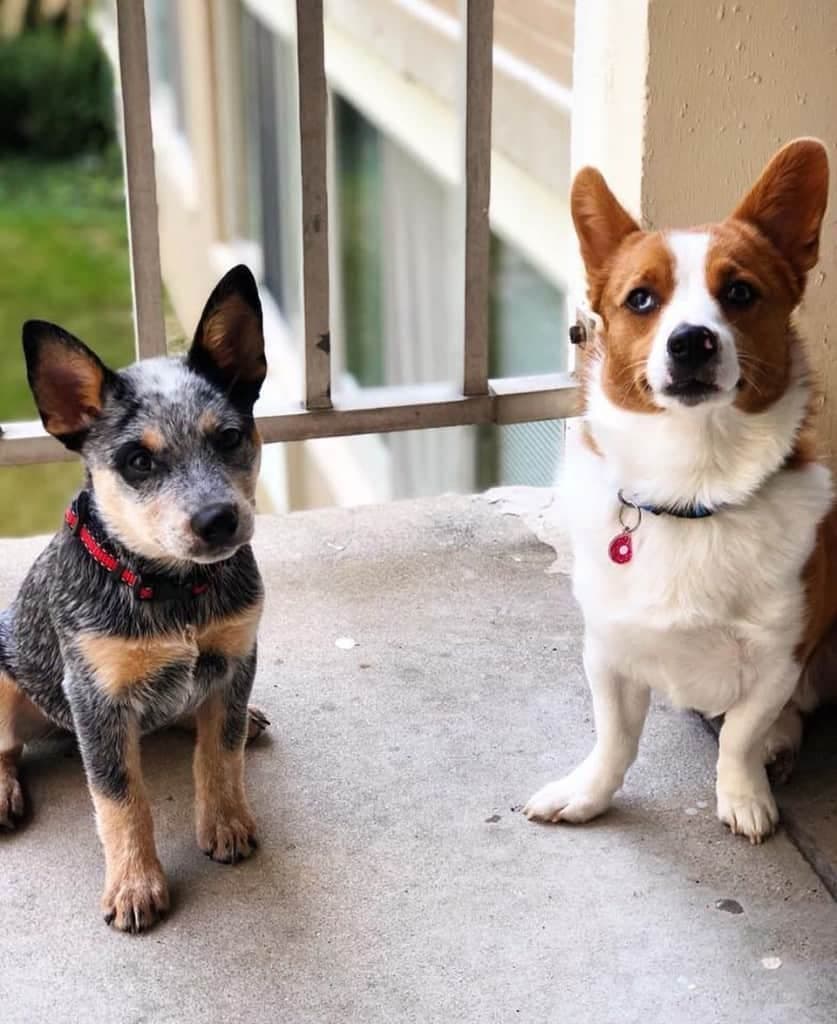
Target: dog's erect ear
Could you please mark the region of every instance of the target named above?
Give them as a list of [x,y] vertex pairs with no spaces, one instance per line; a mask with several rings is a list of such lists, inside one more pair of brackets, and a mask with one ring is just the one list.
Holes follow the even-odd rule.
[[45,429],[72,450],[79,450],[91,425],[102,412],[108,389],[115,385],[115,376],[87,346],[60,327],[44,321],[30,320],[23,325],[22,334],[28,380]]
[[827,151],[822,143],[814,139],[798,139],[785,145],[770,161],[755,184],[735,210],[731,217],[753,224],[769,239],[791,265],[801,286],[806,273],[817,263],[820,230],[827,203],[829,175]]
[[610,190],[602,174],[593,167],[584,167],[575,177],[571,193],[571,212],[589,281],[595,278],[623,240],[629,235],[640,230],[639,226],[621,205]]
[[255,280],[247,267],[239,265],[228,272],[216,286],[205,306],[187,360],[189,367],[209,380],[226,394],[232,403],[244,411],[251,412],[266,374],[261,305]]

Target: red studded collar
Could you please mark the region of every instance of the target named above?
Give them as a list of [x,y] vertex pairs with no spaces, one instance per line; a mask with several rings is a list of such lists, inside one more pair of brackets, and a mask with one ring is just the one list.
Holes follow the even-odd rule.
[[121,563],[96,537],[90,527],[90,493],[83,490],[65,511],[65,522],[72,533],[80,542],[90,557],[109,573],[132,590],[137,599],[144,601],[159,600],[163,601],[180,600],[189,600],[199,596],[207,591],[208,585],[205,581],[189,580],[182,581],[161,575],[141,575]]

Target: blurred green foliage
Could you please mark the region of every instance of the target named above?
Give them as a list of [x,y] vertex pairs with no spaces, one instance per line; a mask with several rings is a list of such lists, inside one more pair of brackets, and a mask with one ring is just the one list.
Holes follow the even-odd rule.
[[114,98],[112,70],[109,61],[93,31],[83,23],[67,31],[53,24],[27,29],[18,36],[0,41],[0,155],[12,153],[54,159],[62,159],[86,153],[100,153],[114,142]]
[[[133,359],[132,304],[121,164],[114,148],[102,156],[58,163],[46,163],[17,159],[0,160],[0,422],[38,417],[27,385],[20,338],[21,323],[29,317],[54,321],[89,344],[108,364],[119,367]],[[79,463],[0,469],[0,505],[4,510],[0,533],[11,537],[53,531],[60,525],[62,508],[82,477]]]

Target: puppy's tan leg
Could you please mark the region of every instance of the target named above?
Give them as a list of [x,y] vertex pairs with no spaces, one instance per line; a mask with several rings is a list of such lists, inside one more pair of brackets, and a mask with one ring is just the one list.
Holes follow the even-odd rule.
[[169,895],[166,880],[156,852],[152,817],[141,774],[138,730],[134,726],[129,729],[125,738],[125,757],[124,762],[127,784],[124,794],[114,798],[98,790],[91,779],[91,792],[94,803],[98,830],[104,849],[106,865],[106,877],[102,903],[105,920],[119,930],[136,933],[147,929],[169,909]]
[[256,847],[255,822],[245,794],[244,781],[244,747],[246,740],[245,722],[242,717],[241,726],[230,729],[229,716],[237,714],[236,708],[228,705],[222,693],[216,692],[195,713],[197,737],[194,761],[194,772],[196,796],[196,829],[198,846],[211,858],[222,863],[235,863],[250,856]]
[[23,747],[0,753],[0,830],[12,831],[17,828],[25,812],[24,800],[18,777],[18,760]]
[[18,764],[25,742],[51,731],[51,723],[18,687],[6,673],[0,672],[0,830],[11,830],[16,829],[25,812],[24,800],[18,776]]
[[[246,740],[248,744],[259,738],[270,726],[270,721],[262,709],[249,705],[248,710]],[[195,734],[197,730],[197,723],[195,714],[189,714],[183,716],[175,721],[174,728]]]

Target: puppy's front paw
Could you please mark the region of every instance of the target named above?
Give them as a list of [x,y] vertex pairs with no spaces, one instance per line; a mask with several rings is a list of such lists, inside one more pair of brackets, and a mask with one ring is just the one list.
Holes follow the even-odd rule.
[[729,792],[724,790],[719,786],[717,796],[717,812],[719,819],[729,827],[732,833],[747,837],[752,844],[759,844],[773,833],[779,820],[778,808],[768,786],[760,787],[749,792],[745,791]]
[[613,789],[598,784],[586,771],[576,770],[564,778],[543,786],[528,802],[524,808],[524,813],[528,819],[545,821],[555,823],[561,821],[580,823],[588,821],[604,812],[609,807],[613,794]]
[[0,764],[0,830],[12,831],[16,829],[24,815],[25,807],[22,790],[16,774],[10,771],[4,772]]
[[270,721],[264,712],[260,709],[251,705],[248,709],[247,734],[247,742],[248,744],[259,738],[270,726]]
[[249,857],[257,847],[255,821],[246,806],[227,809],[219,809],[214,812],[203,813],[199,817],[197,828],[197,839],[200,849],[215,861],[226,864],[234,864]]
[[121,931],[136,934],[150,928],[168,911],[170,903],[167,883],[161,867],[157,866],[138,872],[127,871],[108,884],[102,899],[102,909],[106,923]]

